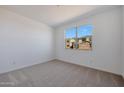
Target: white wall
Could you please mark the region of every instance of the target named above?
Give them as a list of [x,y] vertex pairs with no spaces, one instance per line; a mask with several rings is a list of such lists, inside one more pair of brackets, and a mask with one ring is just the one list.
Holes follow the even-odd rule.
[[122,74],[124,78],[124,6],[122,7],[122,11],[123,19],[122,20],[123,24],[122,37],[123,37],[122,40],[122,49],[121,47],[122,51],[121,54],[122,52]]
[[[121,41],[122,37],[121,33],[122,29],[122,22],[121,24],[122,18],[122,12],[120,8],[116,8],[118,9],[109,10],[90,16],[83,18],[72,23],[69,23],[60,27],[56,28],[56,34],[53,30],[53,29],[44,24],[27,18],[11,12],[6,10],[0,9],[0,73],[2,73],[17,69],[35,64],[41,63],[44,62],[51,60],[55,58],[55,50],[56,52],[56,58],[62,60],[70,62],[76,64],[87,66],[93,68],[102,70],[118,74],[122,74],[124,75],[124,48],[122,52],[120,51],[122,50],[120,49],[124,47],[124,43],[123,42],[123,47],[121,47]],[[91,51],[84,51],[74,50],[64,49],[64,30],[69,27],[71,27],[75,25],[82,25],[84,24],[93,24],[94,28],[93,35],[93,50]],[[121,61],[121,53],[122,53],[123,53],[122,58],[122,64]],[[123,31],[123,37],[124,35],[124,29]],[[55,33],[56,35],[56,41],[55,38]],[[124,11],[123,9],[123,13],[124,15]],[[124,19],[123,17],[123,21],[124,23]],[[56,42],[56,46],[54,45]],[[124,37],[123,40],[124,41]]]
[[37,22],[22,16],[16,14],[2,9],[0,9],[0,73],[2,73],[7,72],[12,70],[17,69],[31,65],[40,63],[45,62],[51,60],[55,58],[54,47],[54,34],[53,29],[42,23],[39,23]]
[[[83,17],[82,15],[82,19],[76,21],[72,23],[69,23],[65,25],[56,28],[56,57],[57,59],[67,61],[76,64],[82,65],[93,68],[103,70],[109,72],[115,73],[117,74],[121,74],[121,37],[122,25],[121,21],[122,19],[121,8],[113,8],[115,9],[107,10],[106,10],[101,13],[96,14],[83,19]],[[91,24],[94,26],[93,35],[93,49],[94,50],[90,51],[72,50],[64,48],[64,30],[69,27],[71,27],[75,25],[83,25],[85,24]]]

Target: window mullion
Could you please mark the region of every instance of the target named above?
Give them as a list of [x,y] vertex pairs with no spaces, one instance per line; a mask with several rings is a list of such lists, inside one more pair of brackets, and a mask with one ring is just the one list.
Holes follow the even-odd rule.
[[78,30],[77,32],[78,28],[78,27],[76,25],[76,50],[78,47],[78,35],[77,37],[78,33],[77,34]]

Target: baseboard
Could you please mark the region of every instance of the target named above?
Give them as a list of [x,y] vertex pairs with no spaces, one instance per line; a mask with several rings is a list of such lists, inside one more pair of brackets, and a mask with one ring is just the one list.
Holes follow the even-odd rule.
[[[96,68],[98,67],[93,67],[85,65],[77,64],[71,61],[67,60],[64,59],[64,60],[60,58],[56,58],[56,60],[63,61],[67,63],[69,63],[81,66],[89,68],[96,70],[102,71],[105,72],[110,73],[121,76],[123,75],[116,73],[112,72],[102,69]],[[123,78],[124,78],[124,77],[123,76]]]
[[[110,72],[96,68],[93,68],[88,66],[77,64],[74,63],[67,60],[65,60],[57,58],[53,58],[45,61],[39,61],[34,64],[24,65],[26,66],[21,66],[17,68],[11,69],[7,71],[0,72],[0,74],[2,74],[10,72],[21,69],[28,67],[29,67],[40,64],[44,63],[55,60],[63,61],[64,62],[77,65],[86,67],[97,70],[103,71],[108,73],[112,73],[117,75],[121,75],[120,74],[115,74],[117,73]],[[121,74],[122,78],[123,77],[124,80],[124,75]]]
[[37,62],[33,64],[25,65],[12,69],[11,69],[4,71],[0,72],[0,74],[4,74],[7,73],[18,70],[28,67],[29,67],[40,64],[44,63],[55,60],[55,58],[53,58],[48,60],[42,61],[37,61]]
[[124,74],[122,74],[122,78],[124,79]]

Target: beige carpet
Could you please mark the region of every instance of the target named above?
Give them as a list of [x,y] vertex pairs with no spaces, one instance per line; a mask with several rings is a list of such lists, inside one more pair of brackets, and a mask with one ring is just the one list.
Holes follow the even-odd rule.
[[72,64],[57,60],[53,60],[55,61],[52,61],[40,64],[25,68],[18,70],[3,74],[0,74],[0,87],[5,87],[3,86],[10,87],[111,87],[116,86],[114,87],[120,86],[124,87],[124,81],[121,76],[120,76],[105,72],[96,70],[89,68]]

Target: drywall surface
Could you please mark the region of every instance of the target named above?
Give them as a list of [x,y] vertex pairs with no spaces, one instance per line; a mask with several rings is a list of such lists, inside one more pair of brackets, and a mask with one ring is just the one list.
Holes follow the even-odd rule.
[[17,69],[35,64],[36,64],[48,61],[54,59],[55,55],[54,50],[54,32],[52,28],[42,23],[40,23],[22,16],[6,10],[2,9],[0,9],[0,73],[2,73]]
[[122,17],[123,15],[122,20],[122,24],[123,28],[122,33],[122,47],[121,50],[122,48],[121,54],[122,52],[122,75],[124,79],[124,6],[122,6]]
[[[121,36],[122,26],[121,28],[122,22],[121,23],[122,17],[122,12],[120,6],[119,8],[115,8],[110,10],[106,10],[100,13],[83,18],[83,16],[82,15],[82,19],[75,21],[71,23],[66,24],[57,28],[56,29],[56,58],[60,60],[62,60],[76,64],[82,65],[93,68],[98,69],[105,71],[110,72],[117,74],[121,74]],[[76,25],[86,25],[84,24],[89,24],[93,25],[94,29],[93,30],[93,40],[92,38],[93,43],[93,47],[92,51],[73,50],[64,48],[64,30],[67,28],[72,27]]]

